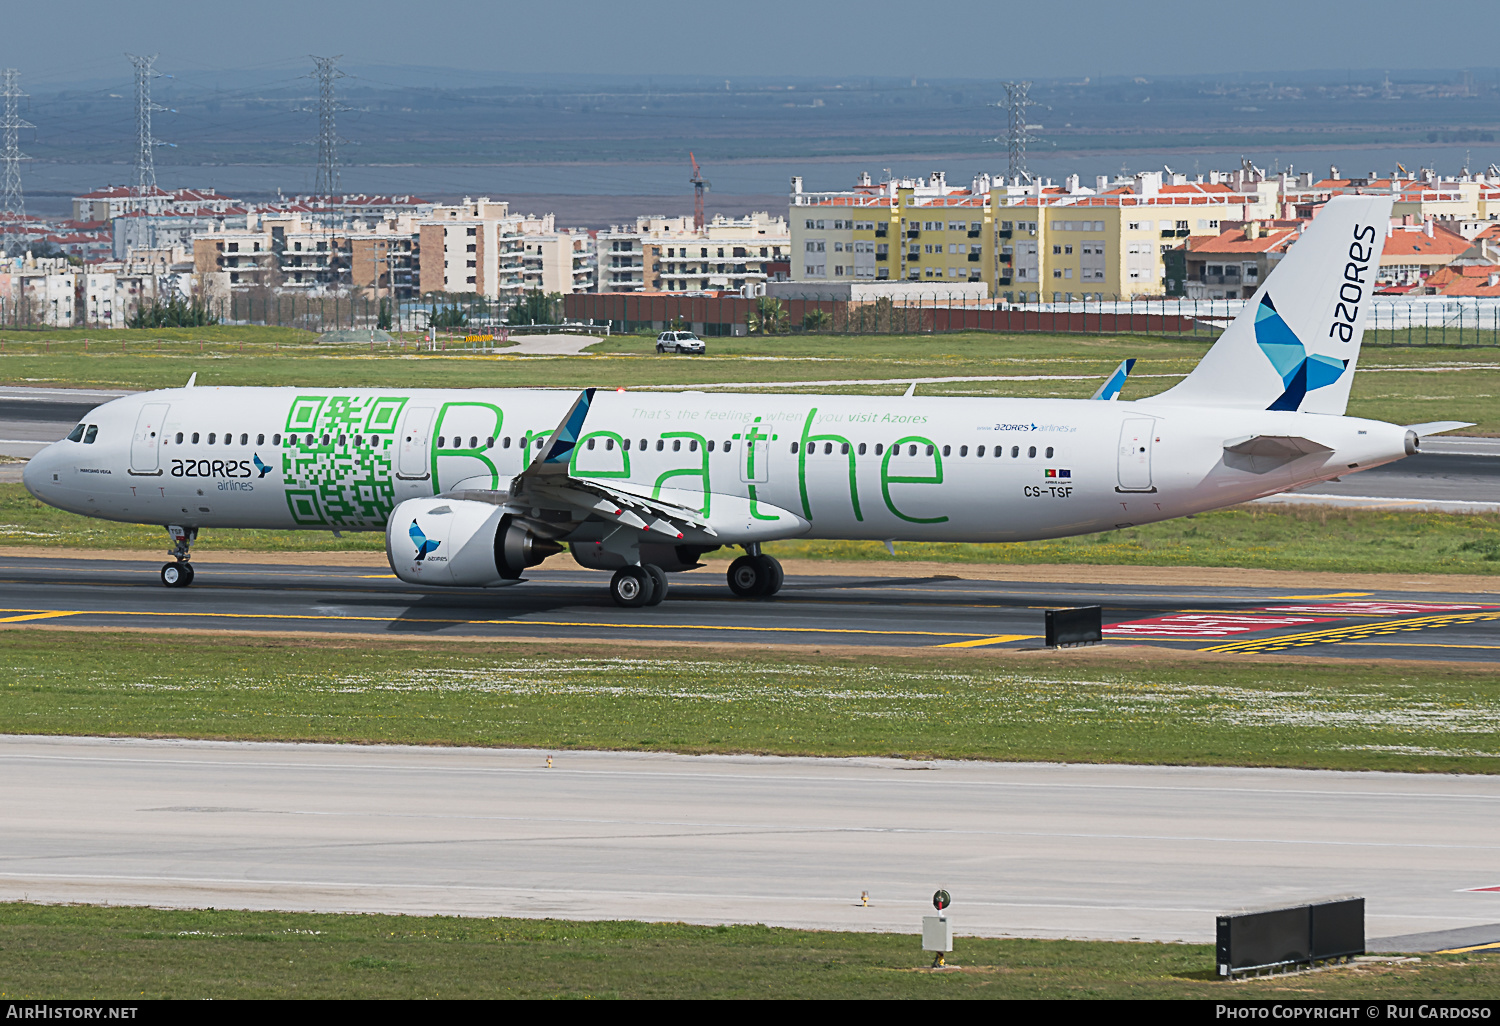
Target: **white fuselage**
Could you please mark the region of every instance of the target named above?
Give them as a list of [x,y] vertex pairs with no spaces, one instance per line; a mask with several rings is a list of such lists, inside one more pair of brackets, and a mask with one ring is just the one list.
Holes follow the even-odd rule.
[[[1378,421],[1306,413],[1176,407],[1142,401],[598,392],[570,472],[699,511],[713,524],[716,506],[753,519],[757,536],[986,542],[1052,538],[1156,521],[1234,504],[1398,459],[1407,454],[1406,429]],[[510,389],[399,390],[197,387],[132,395],[105,404],[89,415],[93,442],[61,440],[31,460],[23,477],[30,492],[49,505],[110,521],[201,527],[382,531],[394,506],[405,499],[479,490],[504,491],[578,397],[575,391]],[[1310,438],[1328,450],[1282,463],[1231,458],[1225,444],[1254,435]]]

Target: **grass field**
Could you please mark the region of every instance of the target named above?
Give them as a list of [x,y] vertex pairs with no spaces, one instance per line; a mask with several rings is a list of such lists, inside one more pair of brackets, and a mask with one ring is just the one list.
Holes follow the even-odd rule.
[[[1139,359],[1125,397],[1138,398],[1163,390],[1188,371],[1208,348],[1207,340],[1071,335],[963,333],[923,336],[793,336],[713,340],[707,357],[657,357],[650,337],[616,336],[596,343],[589,354],[574,357],[474,356],[346,345],[318,346],[312,334],[291,328],[210,328],[143,331],[0,332],[0,383],[147,389],[179,386],[195,371],[201,384],[330,387],[640,387],[752,382],[777,383],[838,380],[887,380],[889,385],[791,386],[798,391],[896,393],[913,377],[1043,375],[1046,380],[924,384],[923,394],[1085,398],[1125,356]],[[1449,419],[1474,420],[1476,433],[1500,434],[1500,350],[1459,347],[1367,347],[1355,382],[1349,413],[1402,423]]]
[[1294,977],[1225,982],[1214,979],[1212,946],[956,938],[951,970],[931,972],[916,935],[800,931],[767,927],[469,918],[30,905],[0,903],[0,999],[533,998],[1180,998],[1244,1001],[1320,998],[1491,998],[1500,987],[1500,954],[1424,956],[1420,962],[1372,964]]
[[[1236,567],[1341,572],[1500,574],[1500,516],[1286,507],[1247,506],[1147,526],[1059,540],[1000,544],[898,543],[895,558],[878,542],[784,541],[768,545],[765,550],[779,557],[871,561],[917,560],[1009,564],[1058,564]],[[162,528],[106,522],[57,510],[33,499],[20,484],[0,484],[0,545],[153,551],[167,548]],[[383,551],[383,533],[350,533],[337,540],[329,532],[222,529],[203,531],[197,552],[234,551],[283,552]],[[724,548],[704,556],[709,562],[734,558],[740,550]]]
[[177,644],[163,661],[159,639],[145,634],[78,634],[31,628],[0,631],[0,733],[218,738],[840,756],[854,755],[1500,773],[1500,683],[1490,668],[1445,664],[1428,668],[1285,662],[1248,663],[1176,659],[1165,653],[1038,653],[1018,657],[926,650],[907,655],[729,652],[663,646],[638,654],[602,643],[540,644],[486,641],[482,644],[216,636],[210,644]]

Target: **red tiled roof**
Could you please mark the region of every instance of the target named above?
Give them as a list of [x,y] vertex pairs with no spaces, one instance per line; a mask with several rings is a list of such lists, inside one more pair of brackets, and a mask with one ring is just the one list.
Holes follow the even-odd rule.
[[1298,232],[1294,229],[1278,229],[1267,232],[1254,239],[1247,239],[1243,229],[1234,229],[1215,236],[1191,236],[1187,239],[1189,251],[1196,254],[1250,254],[1274,252],[1283,249],[1297,238]]

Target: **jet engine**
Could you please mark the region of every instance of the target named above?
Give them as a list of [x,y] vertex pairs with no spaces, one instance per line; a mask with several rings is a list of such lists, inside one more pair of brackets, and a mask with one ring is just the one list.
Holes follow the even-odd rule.
[[527,568],[541,563],[546,557],[563,550],[556,542],[539,536],[527,525],[494,504],[474,500],[429,498],[405,500],[394,509],[387,524],[386,547],[389,563],[399,579],[408,583],[447,586],[484,587],[519,578]]

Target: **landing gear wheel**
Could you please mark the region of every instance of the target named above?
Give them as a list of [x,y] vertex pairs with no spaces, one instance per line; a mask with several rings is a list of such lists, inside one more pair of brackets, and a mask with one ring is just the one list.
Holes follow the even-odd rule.
[[610,589],[611,596],[617,605],[629,608],[640,607],[649,604],[655,593],[655,581],[647,571],[639,566],[626,566],[615,572],[612,579]]
[[770,589],[777,576],[774,570],[779,570],[779,565],[768,557],[744,555],[732,562],[727,573],[727,581],[732,592],[739,598],[753,598],[765,596],[771,593]]
[[161,569],[160,574],[163,585],[169,587],[187,587],[192,583],[194,575],[192,566],[185,562],[166,563]]
[[642,567],[651,577],[654,585],[652,597],[645,603],[649,606],[655,606],[661,604],[668,592],[668,579],[665,571],[655,564],[647,564]]
[[769,572],[769,579],[768,586],[763,593],[765,597],[773,596],[778,593],[784,582],[784,571],[779,561],[772,557],[763,555],[758,558],[768,566]]

